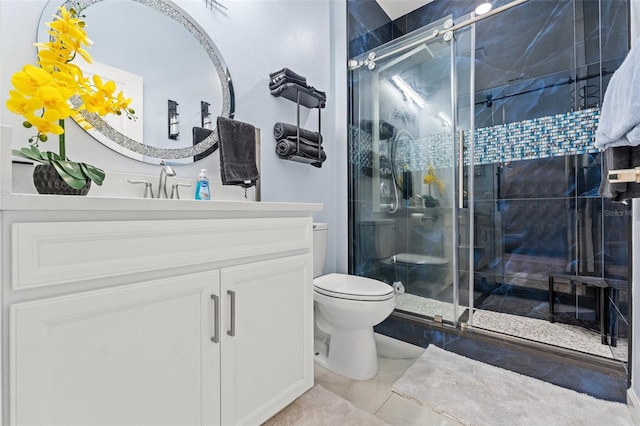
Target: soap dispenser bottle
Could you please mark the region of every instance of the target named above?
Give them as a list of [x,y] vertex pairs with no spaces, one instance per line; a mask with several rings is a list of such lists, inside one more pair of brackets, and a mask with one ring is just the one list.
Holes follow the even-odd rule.
[[209,183],[209,181],[206,175],[207,169],[201,169],[198,177],[197,182],[195,193],[195,200],[210,200],[211,198]]

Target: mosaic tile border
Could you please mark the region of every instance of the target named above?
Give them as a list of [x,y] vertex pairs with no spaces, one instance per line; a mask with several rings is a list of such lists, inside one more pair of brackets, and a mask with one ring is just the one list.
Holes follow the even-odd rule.
[[[521,160],[545,158],[599,152],[599,149],[594,146],[595,140],[595,134],[600,114],[600,108],[593,108],[572,112],[479,129],[475,133],[475,164],[489,164]],[[470,134],[465,132],[465,144],[469,144]]]
[[[595,135],[600,115],[600,108],[591,108],[582,110],[478,129],[475,131],[474,150],[474,165],[480,165],[590,153],[596,153],[600,151],[595,145]],[[436,133],[424,139],[413,140],[405,158],[396,159],[397,165],[408,164],[411,169],[425,169],[430,163],[436,168],[451,167],[454,156],[451,133]],[[350,127],[350,162],[367,167],[372,167],[372,141],[370,135],[355,127]],[[470,145],[470,132],[466,131],[464,137],[466,146]],[[385,152],[382,146],[387,142],[381,142],[381,152]],[[468,166],[468,157],[464,161]]]

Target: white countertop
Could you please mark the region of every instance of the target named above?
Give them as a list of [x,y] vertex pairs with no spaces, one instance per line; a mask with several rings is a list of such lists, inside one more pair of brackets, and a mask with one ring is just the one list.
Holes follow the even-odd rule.
[[3,194],[0,198],[0,211],[23,211],[27,210],[44,211],[168,211],[178,212],[182,211],[205,212],[251,212],[255,213],[266,212],[307,212],[320,211],[324,206],[320,203],[255,202],[251,201],[216,201],[176,200],[115,197],[81,196],[71,196],[28,194]]

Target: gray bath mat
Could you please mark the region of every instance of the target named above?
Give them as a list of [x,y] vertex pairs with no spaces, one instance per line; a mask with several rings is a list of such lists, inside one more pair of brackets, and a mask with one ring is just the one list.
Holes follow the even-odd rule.
[[359,426],[364,425],[381,426],[388,425],[372,414],[358,408],[348,401],[318,385],[316,385],[265,423],[264,426],[332,426],[336,425],[345,426]]
[[627,405],[598,399],[536,379],[467,358],[430,345],[424,353],[403,375],[393,386],[393,391],[435,411],[453,418],[466,425],[492,426],[503,425],[546,425],[560,426],[567,425],[633,425]]

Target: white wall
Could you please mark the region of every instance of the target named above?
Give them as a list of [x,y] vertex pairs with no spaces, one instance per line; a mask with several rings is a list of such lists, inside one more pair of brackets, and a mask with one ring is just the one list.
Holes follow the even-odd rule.
[[335,136],[334,141],[336,153],[335,194],[335,220],[332,227],[335,231],[336,238],[335,247],[335,256],[328,255],[335,258],[335,272],[348,273],[348,184],[348,119],[348,108],[347,85],[348,74],[346,62],[348,55],[347,15],[346,2],[331,0],[333,15],[330,31],[333,36],[332,41],[332,49],[334,61],[331,86],[335,88],[335,112],[334,116]]
[[[207,31],[221,53],[230,71],[235,91],[236,119],[250,123],[262,129],[262,201],[320,202],[324,204],[324,210],[316,214],[315,220],[329,223],[330,228],[328,250],[325,271],[347,271],[347,213],[346,122],[347,118],[346,67],[346,0],[222,0],[229,10],[208,9],[204,0],[175,0],[176,4],[189,14]],[[268,87],[268,74],[286,66],[306,76],[311,85],[327,92],[327,106],[322,112],[322,131],[328,159],[321,169],[298,163],[277,159],[274,150],[275,142],[272,135],[273,123],[280,121],[295,123],[296,113],[295,103],[271,96]],[[4,106],[8,96],[11,75],[26,63],[35,63],[36,55],[32,44],[35,40],[38,23],[46,0],[0,0],[0,102],[0,123],[13,126],[13,148],[23,147],[32,133],[21,127],[22,118],[8,112]],[[73,123],[67,125],[67,154],[72,159],[93,164],[106,170],[157,175],[159,167],[128,159],[99,144]],[[218,156],[214,155],[191,165],[178,166],[177,173],[183,177],[195,178],[200,168],[208,168],[210,177],[219,179]],[[303,110],[301,115],[302,127],[314,130],[317,126],[317,110]]]
[[[632,345],[631,349],[632,357],[631,364],[632,372],[632,390],[635,394],[636,398],[640,395],[640,203],[636,198],[632,205],[633,220],[632,225],[632,235],[633,243],[631,260],[634,266],[632,269],[632,304],[631,308],[632,324],[631,328],[632,334]],[[631,34],[631,39],[634,43],[640,36],[640,0],[631,0],[631,14],[630,18],[631,26],[630,30]]]

